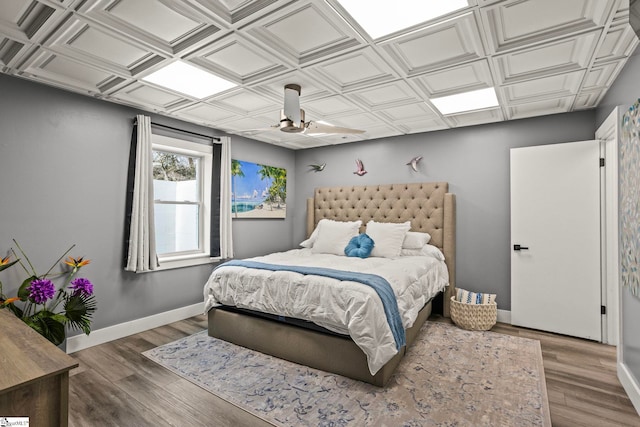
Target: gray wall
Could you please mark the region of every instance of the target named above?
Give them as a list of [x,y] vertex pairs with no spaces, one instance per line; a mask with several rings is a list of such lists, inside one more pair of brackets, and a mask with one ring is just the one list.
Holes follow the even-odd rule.
[[[140,112],[134,109],[59,90],[5,75],[0,75],[0,208],[0,255],[4,256],[16,238],[41,274],[74,242],[77,246],[70,255],[84,256],[92,261],[81,273],[94,283],[98,306],[93,325],[94,330],[201,302],[203,286],[212,269],[211,265],[142,274],[124,272],[125,208],[127,173],[133,117]],[[286,220],[233,220],[234,242],[237,256],[243,257],[290,248],[292,240],[293,209]],[[232,136],[232,156],[238,159],[264,163],[286,168],[289,176],[288,194],[293,196],[295,179],[295,155],[291,150]],[[0,273],[6,294],[13,294],[26,275],[17,265]],[[219,131],[152,114],[152,121],[210,135],[223,135]]]
[[[199,302],[202,298],[202,286],[209,274],[211,265],[137,275],[122,270],[126,180],[132,119],[138,110],[66,92],[0,74],[0,177],[2,201],[0,205],[0,254],[10,247],[13,236],[21,242],[39,269],[45,269],[70,243],[77,243],[76,255],[84,255],[93,261],[84,272],[96,285],[98,306],[93,328],[101,328]],[[317,186],[415,182],[440,180],[449,182],[458,199],[458,284],[472,290],[498,293],[499,309],[510,310],[509,167],[509,148],[572,141],[594,138],[595,111],[578,112],[428,133],[386,138],[367,142],[293,151],[233,136],[232,153],[234,158],[287,168],[288,174],[287,220],[233,220],[234,240],[237,257],[245,257],[293,247],[305,237],[305,201]],[[219,135],[216,131],[165,117],[153,116],[154,121],[206,134]],[[7,291],[21,276],[15,267],[0,275]],[[413,173],[405,163],[415,155],[424,155],[419,173]],[[356,157],[362,159],[369,173],[363,177],[353,175]],[[307,164],[327,162],[327,168],[321,173],[309,172]]]
[[[637,78],[640,74],[640,49],[637,49],[629,60],[600,104],[597,110],[598,123],[604,121],[614,107],[620,105],[623,113],[640,97],[640,82]],[[634,376],[636,383],[640,384],[640,336],[637,332],[637,326],[640,322],[640,300],[632,295],[628,288],[624,287],[620,290],[622,294],[621,315],[621,327],[624,362]],[[640,164],[635,166],[640,168]],[[621,216],[625,212],[620,212]]]
[[[312,197],[314,188],[320,186],[377,184],[436,181],[449,181],[450,191],[457,194],[457,285],[470,290],[496,293],[499,309],[510,310],[510,207],[509,148],[593,139],[595,131],[595,113],[591,110],[586,111],[434,132],[386,138],[374,141],[304,150],[296,153],[296,185],[294,239],[297,244],[305,238],[305,198]],[[418,155],[424,156],[418,173],[412,172],[406,164],[411,158]],[[362,160],[368,173],[361,178],[353,174],[357,157]],[[308,164],[327,162],[324,172],[309,172]]]
[[596,110],[596,129],[604,121],[612,110],[617,106],[621,106],[626,109],[640,97],[640,83],[637,76],[640,69],[640,49],[636,48],[632,55],[628,60],[624,67],[604,97],[600,102]]

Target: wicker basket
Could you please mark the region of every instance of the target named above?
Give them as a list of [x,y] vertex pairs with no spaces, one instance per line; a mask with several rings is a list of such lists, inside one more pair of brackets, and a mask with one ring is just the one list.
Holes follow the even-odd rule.
[[497,305],[495,302],[488,304],[470,304],[459,302],[452,295],[450,307],[450,315],[453,322],[461,328],[469,330],[489,330],[494,326],[497,320]]

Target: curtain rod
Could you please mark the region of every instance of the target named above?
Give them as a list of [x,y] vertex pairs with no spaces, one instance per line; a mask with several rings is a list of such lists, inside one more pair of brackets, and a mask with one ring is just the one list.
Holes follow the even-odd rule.
[[[205,138],[210,138],[217,141],[218,141],[222,140],[218,137],[206,135],[195,132],[189,131],[166,125],[151,122],[151,125],[172,130],[175,131],[193,135]],[[134,124],[137,124],[137,119],[134,119]]]

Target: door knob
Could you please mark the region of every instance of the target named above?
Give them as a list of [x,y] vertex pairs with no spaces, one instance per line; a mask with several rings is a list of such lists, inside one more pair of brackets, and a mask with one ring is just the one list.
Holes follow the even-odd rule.
[[513,249],[515,250],[513,251],[527,250],[530,248],[522,246],[519,244],[514,244]]

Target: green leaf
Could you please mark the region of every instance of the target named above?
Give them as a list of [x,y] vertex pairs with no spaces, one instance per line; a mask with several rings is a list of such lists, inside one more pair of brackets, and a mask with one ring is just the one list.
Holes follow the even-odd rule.
[[92,317],[97,307],[95,295],[86,296],[82,294],[77,294],[69,297],[65,300],[64,311],[70,327],[74,329],[81,329],[84,333],[88,335],[90,331]]
[[29,326],[51,342],[56,345],[62,344],[66,336],[65,325],[54,318],[50,312],[42,311],[24,320]]
[[19,288],[17,295],[20,299],[22,301],[26,301],[28,298],[30,293],[27,289],[30,285],[32,281],[37,279],[37,277],[35,276],[31,276],[24,281]]
[[58,314],[50,313],[49,311],[50,315],[46,317],[48,317],[60,323],[65,324],[68,322],[68,318],[64,315],[62,314]]
[[8,304],[7,307],[11,312],[13,312],[16,317],[21,318],[23,317],[23,310],[18,307],[12,303],[10,304]]
[[0,271],[2,271],[10,267],[15,264],[20,260],[18,259],[10,263],[2,265],[0,265]]

